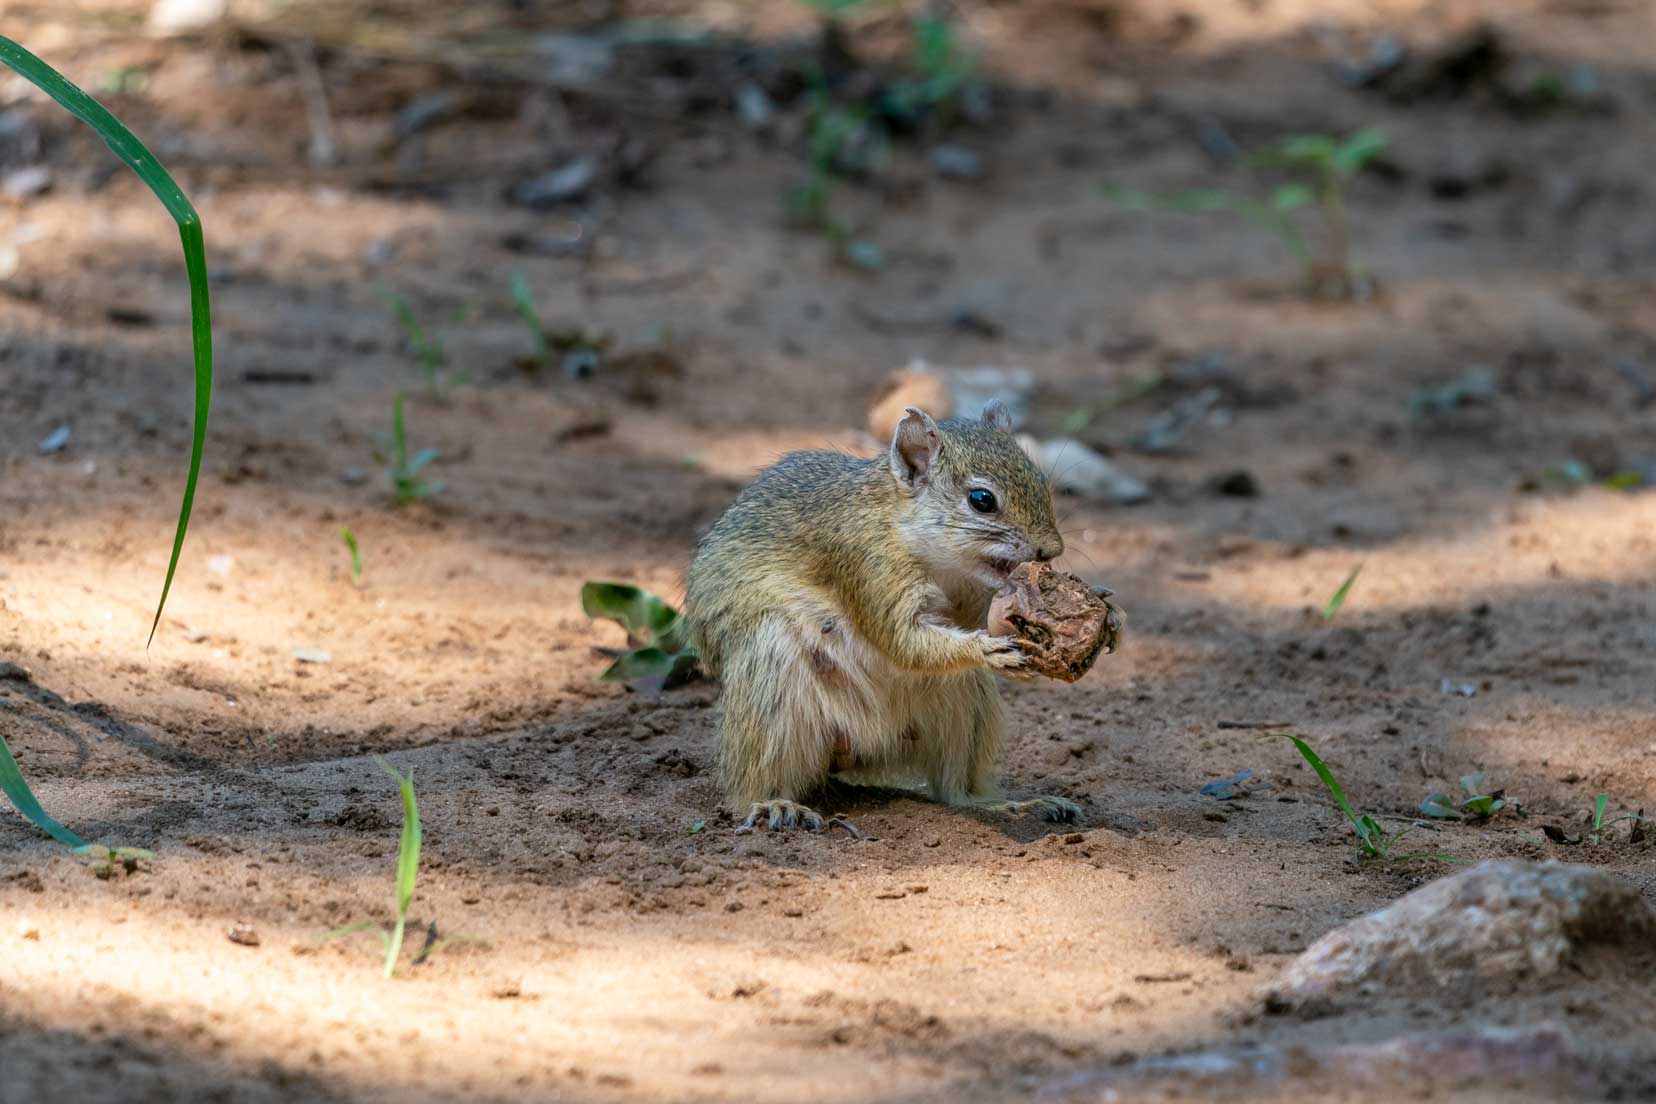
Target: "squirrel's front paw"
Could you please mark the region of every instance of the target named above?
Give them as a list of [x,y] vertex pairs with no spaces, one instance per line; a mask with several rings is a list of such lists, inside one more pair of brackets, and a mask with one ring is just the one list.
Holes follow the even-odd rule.
[[985,664],[992,669],[1005,673],[1014,675],[1027,672],[1030,664],[1030,657],[1023,652],[1013,638],[990,635],[984,632],[979,639]]

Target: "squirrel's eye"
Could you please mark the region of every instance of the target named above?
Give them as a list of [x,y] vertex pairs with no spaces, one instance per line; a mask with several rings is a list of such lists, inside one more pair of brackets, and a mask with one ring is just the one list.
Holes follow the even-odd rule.
[[978,488],[970,491],[967,497],[969,503],[974,510],[980,513],[992,513],[996,510],[998,505],[995,495],[986,489]]

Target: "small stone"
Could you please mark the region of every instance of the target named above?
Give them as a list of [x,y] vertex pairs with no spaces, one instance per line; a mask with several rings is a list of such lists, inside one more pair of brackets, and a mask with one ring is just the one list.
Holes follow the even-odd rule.
[[156,35],[173,34],[194,30],[214,24],[225,18],[228,11],[228,0],[156,0],[151,6],[147,22],[148,29]]
[[973,151],[954,144],[940,144],[930,148],[927,153],[928,160],[938,175],[947,178],[966,180],[975,180],[983,178],[984,170],[981,157]]
[[292,650],[292,658],[301,663],[323,665],[331,663],[331,654],[326,650],[318,648],[300,647]]
[[735,95],[735,107],[738,115],[746,125],[755,130],[760,130],[769,127],[774,117],[774,109],[770,98],[760,86],[748,81],[738,88]]
[[226,934],[229,941],[236,944],[246,946],[260,946],[261,940],[255,927],[250,922],[240,921],[227,929]]
[[55,429],[42,440],[39,445],[39,451],[44,455],[51,455],[62,451],[68,444],[71,438],[72,430],[70,424],[63,424]]
[[1053,472],[1053,485],[1061,492],[1123,505],[1130,505],[1145,501],[1152,496],[1148,485],[1126,472],[1082,442],[1071,438],[1055,438],[1039,442],[1027,435],[1019,435],[1019,444],[1034,463],[1044,470]]
[[232,573],[235,563],[234,558],[226,553],[210,557],[207,562],[208,570],[222,577],[227,577]]
[[49,191],[53,183],[53,175],[50,169],[44,166],[29,166],[6,174],[0,181],[0,190],[8,198],[19,201],[37,196]]
[[1251,472],[1245,469],[1237,469],[1217,477],[1213,482],[1213,488],[1218,494],[1234,497],[1256,498],[1260,496],[1260,488],[1257,480]]
[[557,169],[521,183],[513,192],[513,199],[520,204],[534,208],[549,207],[583,198],[596,180],[598,172],[597,160],[590,157],[580,157]]

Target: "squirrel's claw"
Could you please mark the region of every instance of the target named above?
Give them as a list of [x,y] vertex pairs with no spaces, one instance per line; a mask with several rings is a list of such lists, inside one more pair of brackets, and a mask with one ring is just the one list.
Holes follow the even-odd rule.
[[985,663],[992,669],[1006,673],[1016,673],[1026,669],[1030,662],[1028,655],[1024,653],[1013,638],[985,634],[982,639],[982,650]]
[[752,803],[748,816],[736,830],[736,834],[749,834],[762,827],[767,831],[777,831],[789,828],[800,827],[813,832],[823,832],[826,826],[822,816],[810,808],[788,800],[773,800]]

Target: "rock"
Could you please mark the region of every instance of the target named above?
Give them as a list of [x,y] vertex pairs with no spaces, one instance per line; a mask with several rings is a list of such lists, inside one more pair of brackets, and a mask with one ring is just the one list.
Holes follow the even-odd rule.
[[35,165],[8,172],[0,181],[0,190],[7,198],[17,201],[28,199],[45,193],[51,189],[53,182],[53,174],[47,166]]
[[991,400],[999,400],[1007,409],[1014,427],[1021,426],[1027,417],[1030,395],[1034,386],[1034,375],[1026,368],[992,366],[946,369],[943,374],[949,385],[956,411],[973,413],[983,410]]
[[952,416],[956,408],[948,386],[941,376],[927,368],[923,361],[915,361],[907,368],[895,372],[886,379],[874,396],[868,419],[869,432],[880,442],[889,442],[907,407],[914,406],[923,410],[937,420]]
[[1588,945],[1624,943],[1656,937],[1656,915],[1634,887],[1599,869],[1575,864],[1494,859],[1423,886],[1388,907],[1329,932],[1298,957],[1266,993],[1267,1006],[1284,1009],[1320,1004],[1354,992],[1439,990],[1502,979],[1550,976]]
[[1215,478],[1212,485],[1215,492],[1223,496],[1254,498],[1259,496],[1260,490],[1256,477],[1246,469],[1237,469]]
[[936,173],[941,177],[965,180],[977,180],[983,178],[984,170],[981,157],[973,151],[954,144],[942,144],[931,147],[927,152],[928,160]]
[[770,97],[757,83],[747,82],[739,86],[735,94],[735,109],[744,124],[755,130],[763,130],[769,128],[774,118],[774,109]]
[[239,921],[226,929],[226,937],[231,942],[242,946],[257,947],[262,943],[258,931],[249,921]]
[[955,415],[974,416],[995,399],[1005,405],[1015,427],[1027,417],[1033,375],[1028,369],[991,366],[960,368],[935,368],[923,359],[916,358],[904,368],[891,373],[873,396],[868,425],[870,432],[880,441],[888,441],[906,406],[918,406],[937,419]]
[[517,203],[533,208],[549,207],[580,199],[587,193],[597,178],[598,166],[596,159],[589,157],[579,157],[557,169],[525,181],[513,190],[513,198]]
[[298,662],[308,664],[325,665],[331,663],[331,653],[324,649],[309,647],[296,647],[291,652],[292,658]]
[[1485,1026],[1410,1034],[1375,1042],[1222,1048],[1088,1065],[1050,1075],[1032,1096],[1039,1102],[1157,1101],[1180,1098],[1270,1100],[1350,1099],[1357,1090],[1375,1099],[1459,1098],[1470,1085],[1489,1092],[1489,1099],[1503,1099],[1505,1090],[1522,1090],[1526,1101],[1545,1089],[1561,1095],[1545,1099],[1581,1099],[1589,1084],[1585,1062],[1569,1035],[1555,1023],[1515,1028]]
[[70,424],[63,424],[56,428],[41,441],[38,447],[41,454],[48,455],[60,452],[67,446],[71,438],[72,430]]
[[1069,438],[1054,438],[1040,443],[1028,435],[1019,435],[1019,443],[1034,463],[1048,473],[1055,489],[1061,492],[1123,505],[1138,503],[1151,498],[1150,489],[1144,482],[1129,474],[1082,442]]
[[1008,584],[994,596],[988,616],[988,629],[993,635],[1012,637],[1030,659],[1033,672],[1074,683],[1088,671],[1100,653],[1114,652],[1126,617],[1122,610],[1084,581],[1044,563],[1023,563],[1013,569]]
[[151,6],[147,22],[148,29],[154,34],[174,34],[198,29],[209,26],[225,18],[228,12],[228,0],[156,0]]

